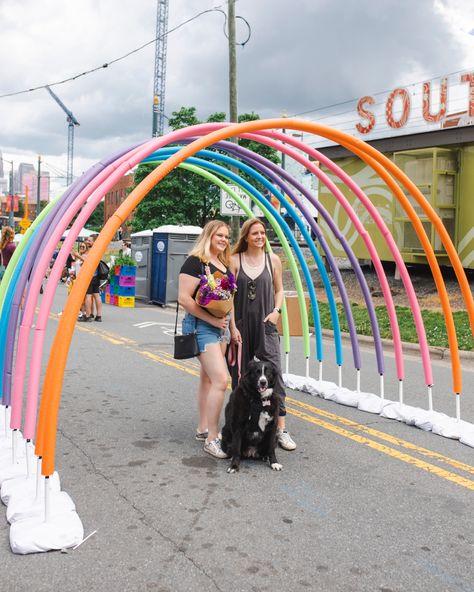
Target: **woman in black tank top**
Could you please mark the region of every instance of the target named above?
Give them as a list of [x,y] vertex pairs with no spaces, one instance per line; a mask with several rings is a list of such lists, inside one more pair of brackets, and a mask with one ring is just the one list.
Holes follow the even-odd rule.
[[[231,269],[237,279],[237,291],[234,301],[234,308],[230,323],[232,341],[242,344],[242,358],[240,372],[244,373],[247,365],[255,356],[261,360],[273,363],[279,372],[274,390],[280,400],[277,439],[280,446],[287,450],[294,450],[296,445],[285,428],[285,390],[281,370],[280,347],[277,326],[284,297],[281,260],[275,254],[267,252],[266,239],[266,227],[260,219],[249,219],[242,226],[237,244],[233,250],[231,261]],[[233,389],[238,384],[238,368],[234,367],[231,369]]]

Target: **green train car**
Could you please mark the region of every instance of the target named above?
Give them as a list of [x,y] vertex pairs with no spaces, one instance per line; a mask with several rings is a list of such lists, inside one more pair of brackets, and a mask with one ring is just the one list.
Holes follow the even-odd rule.
[[[371,143],[399,166],[417,186],[442,220],[458,252],[464,269],[474,269],[474,127],[457,130],[447,130],[436,132],[436,138],[429,134],[421,134]],[[392,234],[406,263],[415,264],[427,264],[426,257],[413,227],[405,212],[390,190],[372,169],[362,161],[339,147],[330,147],[321,151],[337,163],[363,190],[377,208]],[[366,247],[343,209],[324,185],[319,183],[319,199],[330,213],[360,260],[368,260],[369,256]],[[338,178],[322,167],[349,200],[371,236],[382,261],[394,261],[381,234],[362,204]],[[450,266],[449,260],[437,233],[419,205],[406,192],[424,227],[440,265]],[[324,233],[336,257],[344,257],[343,248],[321,220]],[[402,149],[407,146],[428,144],[430,140],[439,140],[436,146],[425,146],[413,149]]]

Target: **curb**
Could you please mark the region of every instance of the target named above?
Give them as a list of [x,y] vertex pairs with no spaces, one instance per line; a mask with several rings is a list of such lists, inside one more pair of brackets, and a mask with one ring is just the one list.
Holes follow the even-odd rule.
[[[440,360],[451,362],[451,353],[449,348],[438,347],[434,346],[429,346],[430,358]],[[408,342],[402,342],[402,346],[404,350],[410,353],[410,355],[421,357],[419,344]],[[460,350],[459,355],[460,359],[468,363],[474,363],[474,351],[468,351]],[[364,344],[372,346],[375,344],[372,336],[358,335],[358,341]],[[393,341],[389,339],[381,339],[384,350],[394,352]],[[351,343],[351,341],[349,333],[341,333],[342,342],[347,345]],[[324,328],[322,331],[323,336],[333,338],[333,331]]]

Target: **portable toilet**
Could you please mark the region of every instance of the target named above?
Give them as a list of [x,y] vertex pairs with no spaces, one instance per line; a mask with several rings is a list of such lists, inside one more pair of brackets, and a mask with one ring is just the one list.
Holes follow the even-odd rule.
[[132,257],[135,261],[137,266],[136,283],[136,289],[135,298],[149,302],[150,300],[150,284],[152,261],[152,252],[153,230],[145,230],[131,234],[131,247]]
[[152,302],[163,306],[171,302],[176,302],[178,297],[178,278],[180,270],[202,229],[197,226],[175,225],[164,225],[153,230],[152,249],[151,299]]

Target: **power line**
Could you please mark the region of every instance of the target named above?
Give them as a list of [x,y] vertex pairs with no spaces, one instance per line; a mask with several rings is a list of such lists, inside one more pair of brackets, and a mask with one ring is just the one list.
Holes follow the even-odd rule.
[[[94,68],[62,80],[56,82],[43,84],[38,86],[20,91],[17,91],[0,95],[0,99],[32,92],[45,88],[60,85],[66,83],[108,67],[118,62],[123,60],[147,47],[155,42],[162,37],[160,36],[115,59]],[[219,12],[225,14],[221,9],[222,5],[205,10],[197,14],[169,30],[162,36],[166,36],[205,14],[213,12]]]
[[[328,109],[358,101],[361,97],[356,97],[358,98],[354,98],[340,102],[318,107],[302,112],[295,113],[287,117],[295,117],[312,113],[323,110]],[[462,69],[447,74],[429,79],[431,81],[437,80],[458,74],[462,72],[466,72],[468,69]],[[393,88],[389,89],[370,94],[370,96],[374,97],[385,94],[393,90]],[[403,87],[409,87],[421,84],[427,80],[425,79],[418,82],[411,83],[406,85],[400,85]]]

